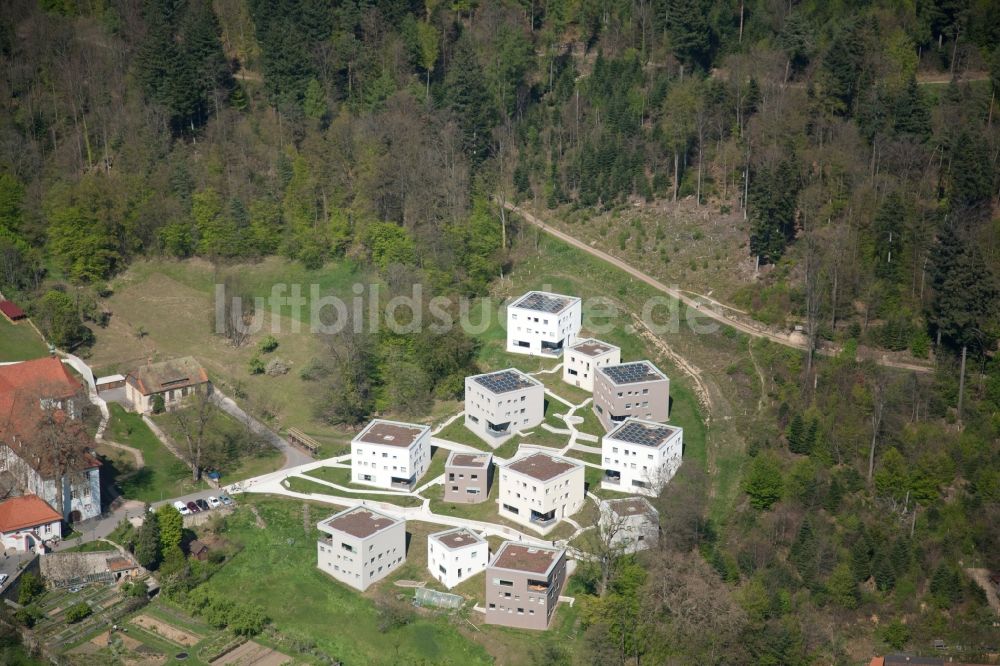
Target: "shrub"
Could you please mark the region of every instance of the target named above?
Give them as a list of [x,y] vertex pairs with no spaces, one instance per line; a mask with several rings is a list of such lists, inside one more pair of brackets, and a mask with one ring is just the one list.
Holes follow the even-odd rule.
[[780,461],[772,453],[765,453],[756,457],[751,464],[750,470],[743,483],[744,491],[749,495],[751,504],[754,508],[764,510],[768,509],[781,498],[783,487],[782,471]]
[[910,631],[907,626],[897,619],[885,626],[881,633],[882,639],[891,647],[898,650],[903,649],[910,639]]
[[257,375],[262,374],[266,371],[266,366],[263,360],[256,354],[249,360],[248,366],[250,374]]
[[165,402],[162,394],[155,394],[152,399],[152,410],[154,414],[159,414],[164,412],[165,408]]
[[22,606],[27,606],[44,592],[44,584],[40,576],[30,572],[25,572],[20,579],[20,586],[18,596],[18,604]]
[[69,607],[66,611],[66,621],[72,624],[80,621],[91,615],[93,611],[89,605],[86,602],[82,601]]
[[279,344],[278,340],[273,335],[268,335],[260,341],[258,349],[263,353],[270,353],[274,351],[278,348]]
[[30,629],[36,624],[38,620],[42,619],[44,615],[38,607],[31,605],[19,609],[14,613],[14,617],[17,622]]

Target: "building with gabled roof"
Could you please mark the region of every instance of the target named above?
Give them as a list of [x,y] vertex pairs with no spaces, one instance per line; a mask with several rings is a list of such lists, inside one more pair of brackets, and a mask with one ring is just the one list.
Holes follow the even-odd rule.
[[566,578],[566,550],[507,541],[500,547],[487,568],[485,581],[486,623],[524,629],[547,630],[557,605]]
[[585,502],[585,466],[575,460],[553,456],[545,453],[535,453],[507,463],[500,467],[499,515],[544,534],[553,529],[558,521],[577,512]]
[[586,338],[574,342],[568,346],[564,354],[563,369],[563,380],[567,383],[592,392],[594,387],[594,376],[598,367],[620,364],[621,352],[620,347],[592,338]]
[[406,560],[406,521],[364,506],[356,506],[338,513],[318,523],[317,528],[325,534],[318,541],[318,568],[339,581],[362,591],[388,575]]
[[32,360],[0,367],[0,474],[12,480],[12,484],[20,493],[37,495],[66,520],[74,522],[94,517],[101,513],[99,471],[100,464],[93,450],[93,442],[81,420],[86,397],[83,385],[71,375],[60,359],[52,357]]
[[206,371],[194,357],[188,356],[155,363],[149,362],[129,372],[125,378],[125,401],[134,412],[145,414],[152,413],[155,395],[162,396],[165,410],[172,410],[181,405],[185,398],[198,392],[205,391],[211,392],[212,386]]
[[395,490],[411,491],[429,467],[431,455],[429,426],[374,418],[352,439],[351,476],[354,483]]
[[0,312],[6,319],[12,323],[16,323],[27,318],[26,313],[21,308],[11,301],[5,300],[0,300]]
[[610,431],[619,423],[630,417],[660,422],[667,422],[669,413],[669,378],[650,361],[641,361],[598,367],[594,379],[593,409],[606,430]]
[[31,494],[0,501],[0,544],[4,548],[12,548],[17,551],[28,551],[53,538],[59,539],[62,535],[62,516],[47,503],[36,495]]
[[482,536],[465,527],[459,527],[428,535],[428,553],[427,566],[434,578],[450,589],[485,569],[489,561],[489,544]]
[[556,357],[562,354],[564,347],[573,341],[580,331],[582,324],[582,307],[581,298],[540,291],[529,291],[507,307],[507,352],[515,353]]
[[451,451],[445,465],[445,487],[442,499],[447,502],[466,503],[479,503],[488,500],[493,475],[492,454],[487,452],[481,453],[470,453]]
[[492,447],[497,447],[519,431],[524,431],[540,425],[544,417],[544,385],[532,377],[514,368],[472,376],[465,378],[465,401],[464,420],[465,426]]
[[637,493],[649,496],[657,496],[665,485],[672,479],[681,465],[683,449],[683,431],[680,427],[637,418],[628,418],[602,438],[602,458],[604,469],[602,489],[628,493]]

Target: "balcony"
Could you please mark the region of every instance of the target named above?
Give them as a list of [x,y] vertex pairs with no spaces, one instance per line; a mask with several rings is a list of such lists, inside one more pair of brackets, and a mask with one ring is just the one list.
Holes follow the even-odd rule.
[[395,477],[391,477],[390,484],[393,489],[397,489],[409,491],[412,488],[416,481],[415,475],[407,478]]
[[602,480],[604,484],[605,483],[615,485],[621,485],[621,476],[620,472],[612,470],[605,470],[604,476]]
[[554,342],[542,340],[540,346],[540,350],[541,354],[553,356],[560,356],[563,351],[563,340],[559,340]]
[[611,421],[616,423],[620,423],[626,420],[629,416],[628,414],[620,415],[610,414],[609,416]]
[[530,521],[535,524],[542,526],[547,526],[556,522],[555,509],[543,514],[532,509],[530,517]]
[[550,586],[548,581],[529,579],[527,581],[527,590],[534,592],[546,592]]
[[502,436],[510,434],[509,430],[510,426],[510,422],[507,422],[499,424],[495,424],[487,420],[486,425],[486,433],[495,436]]

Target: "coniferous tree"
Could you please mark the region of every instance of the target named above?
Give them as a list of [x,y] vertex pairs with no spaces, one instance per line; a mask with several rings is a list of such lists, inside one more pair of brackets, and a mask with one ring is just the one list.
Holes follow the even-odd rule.
[[817,562],[818,543],[811,521],[808,517],[802,524],[798,533],[790,548],[789,559],[795,566],[805,583],[809,586],[815,582]]
[[708,9],[702,0],[668,0],[667,19],[667,28],[673,50],[678,59],[686,65],[705,68],[709,64],[713,35],[707,19]]
[[960,132],[953,143],[951,151],[950,186],[948,192],[950,209],[954,213],[974,219],[980,219],[989,215],[994,179],[993,164],[987,143],[981,136],[977,136],[969,129]]
[[156,569],[161,560],[161,542],[158,517],[156,513],[148,511],[144,513],[143,523],[138,532],[135,545],[135,555],[139,564],[148,569]]
[[931,134],[931,124],[930,113],[916,80],[915,76],[911,76],[906,86],[897,98],[893,112],[894,130],[897,135],[907,135],[924,142]]
[[804,446],[805,442],[805,424],[801,415],[796,413],[790,422],[787,433],[787,439],[790,452],[801,454],[807,453]]
[[444,102],[454,113],[456,119],[463,131],[465,152],[474,165],[478,165],[488,157],[491,131],[495,121],[495,114],[485,84],[485,75],[478,62],[471,41],[462,38],[457,45],[444,84]]

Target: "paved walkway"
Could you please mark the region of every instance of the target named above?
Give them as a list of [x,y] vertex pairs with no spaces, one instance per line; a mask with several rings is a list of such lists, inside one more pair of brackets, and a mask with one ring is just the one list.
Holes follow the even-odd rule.
[[245,412],[235,401],[215,389],[212,396],[215,402],[221,409],[248,426],[251,431],[263,437],[273,446],[281,451],[285,458],[283,469],[293,468],[313,461],[312,457],[294,446],[267,426]]

